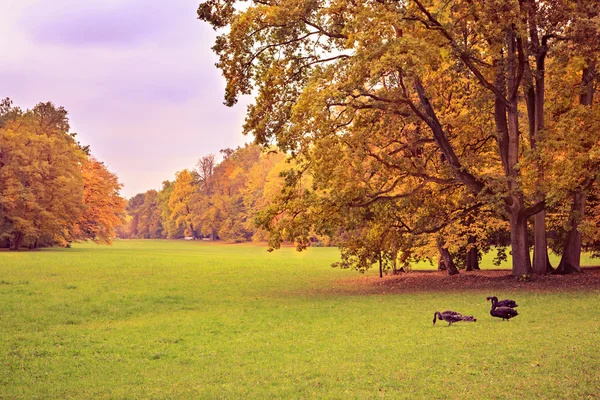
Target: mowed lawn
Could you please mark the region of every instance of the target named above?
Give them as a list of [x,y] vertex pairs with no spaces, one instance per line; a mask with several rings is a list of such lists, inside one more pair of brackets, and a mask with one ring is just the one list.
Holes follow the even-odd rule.
[[[600,289],[551,293],[520,290],[507,293],[487,293],[482,291],[409,293],[363,293],[346,282],[357,277],[358,272],[333,269],[329,265],[339,257],[336,248],[313,248],[299,254],[289,247],[269,254],[263,246],[210,244],[205,242],[161,241],[117,241],[112,247],[81,243],[70,249],[54,249],[30,252],[0,252],[0,398],[221,399],[375,398],[562,399],[598,398],[600,394]],[[490,317],[486,295],[510,296],[518,301],[520,315],[507,323]],[[433,311],[452,309],[477,316],[478,322],[449,326],[444,322],[432,327]]]

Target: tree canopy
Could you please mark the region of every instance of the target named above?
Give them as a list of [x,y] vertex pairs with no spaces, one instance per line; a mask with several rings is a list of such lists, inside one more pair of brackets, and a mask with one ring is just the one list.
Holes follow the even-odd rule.
[[[232,106],[241,95],[256,94],[248,110],[244,131],[262,145],[274,144],[296,156],[302,173],[312,175],[313,191],[296,192],[296,203],[288,197],[265,223],[277,238],[292,237],[302,243],[309,229],[349,229],[359,225],[385,227],[382,232],[397,238],[386,249],[400,246],[411,255],[418,244],[428,243],[428,249],[486,245],[486,238],[506,226],[510,231],[514,276],[532,272],[528,221],[534,222],[534,272],[544,273],[550,268],[547,255],[547,213],[563,221],[567,234],[558,247],[563,247],[562,271],[580,268],[573,255],[580,252],[582,241],[579,225],[585,216],[585,197],[598,181],[598,109],[594,104],[600,38],[599,11],[595,1],[535,0],[454,1],[424,0],[389,1],[305,0],[254,1],[210,0],[199,5],[198,17],[222,32],[213,47],[226,80],[225,103]],[[286,209],[289,220],[277,217]]]
[[25,246],[32,247],[65,244],[71,241],[89,239],[100,242],[108,243],[114,238],[116,226],[120,224],[120,218],[124,208],[124,201],[119,195],[120,185],[116,176],[108,171],[104,165],[93,158],[89,153],[89,148],[81,145],[75,139],[76,134],[70,133],[66,109],[42,102],[32,109],[24,111],[12,105],[12,101],[5,99],[0,108],[0,239],[15,250]]
[[216,155],[212,154],[201,157],[195,169],[186,169],[177,173],[174,180],[163,182],[163,188],[158,192],[152,190],[136,195],[129,200],[127,210],[129,217],[127,222],[119,231],[120,236],[126,238],[202,238],[232,242],[257,241],[267,240],[267,233],[256,226],[255,221],[263,208],[279,195],[283,186],[283,180],[280,176],[281,172],[290,166],[281,152],[263,152],[257,145],[247,145],[236,149],[226,149],[221,152],[222,158],[218,163]]

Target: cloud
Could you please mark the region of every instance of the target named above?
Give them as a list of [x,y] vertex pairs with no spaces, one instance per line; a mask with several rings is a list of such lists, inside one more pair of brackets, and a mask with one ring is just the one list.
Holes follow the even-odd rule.
[[33,39],[39,43],[86,47],[91,46],[129,47],[136,46],[146,41],[151,41],[163,32],[176,26],[177,20],[183,17],[193,19],[193,10],[183,10],[184,3],[176,1],[152,0],[147,1],[139,0],[112,2],[91,2],[87,1],[67,2],[41,2],[29,8],[23,17],[23,26]]
[[124,193],[127,197],[154,187],[158,189],[163,180],[174,178],[175,172],[184,168],[193,168],[199,157],[229,147],[233,148],[253,139],[240,135],[248,99],[244,99],[232,109],[222,105],[225,82],[215,65],[217,58],[211,50],[216,34],[207,24],[197,20],[195,12],[201,0],[51,0],[0,0],[0,15],[8,16],[6,25],[0,24],[0,36],[10,38],[3,46],[3,57],[0,61],[0,97],[10,96],[22,108],[32,107],[40,101],[51,101],[69,110],[71,126],[82,143],[91,145],[92,153],[110,167],[125,185]]

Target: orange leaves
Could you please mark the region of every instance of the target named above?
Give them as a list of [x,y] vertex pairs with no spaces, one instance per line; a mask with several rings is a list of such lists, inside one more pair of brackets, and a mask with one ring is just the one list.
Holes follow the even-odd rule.
[[68,132],[69,127],[66,111],[61,107],[56,107],[51,103],[44,103],[24,112],[17,109],[10,110],[0,118],[0,209],[3,219],[0,229],[0,236],[9,240],[12,248],[18,249],[22,246],[34,247],[60,244],[79,239],[91,239],[108,242],[114,237],[114,226],[120,222],[117,216],[123,209],[123,200],[118,195],[119,186],[116,176],[107,172],[102,164],[93,159],[87,160],[86,147],[81,147],[74,139],[75,135]]
[[4,217],[1,235],[10,239],[12,247],[17,248],[24,244],[34,246],[44,243],[53,243],[57,237],[62,237],[74,224],[81,212],[82,178],[78,166],[86,157],[68,133],[64,129],[68,127],[64,110],[47,103],[24,113],[15,113],[9,116],[0,130],[0,149],[2,149],[2,162],[0,166],[0,209]]
[[84,208],[81,217],[77,223],[76,239],[90,239],[99,243],[111,243],[115,235],[115,230],[122,222],[124,216],[125,204],[125,200],[118,194],[122,186],[118,181],[117,176],[109,171],[104,164],[98,161],[94,157],[90,157],[82,166],[82,175],[84,183],[83,202]]

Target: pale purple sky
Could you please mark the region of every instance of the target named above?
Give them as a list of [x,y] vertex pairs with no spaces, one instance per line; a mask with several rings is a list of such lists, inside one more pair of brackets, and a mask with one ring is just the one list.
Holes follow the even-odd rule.
[[149,189],[159,189],[163,180],[172,180],[176,172],[185,168],[193,168],[200,157],[227,147],[236,147],[253,139],[240,134],[248,99],[232,108],[223,105],[224,79],[214,65],[217,60],[211,49],[216,34],[207,24],[196,19],[196,10],[201,0],[0,0],[0,98],[9,97],[21,108],[30,108],[40,101],[50,101],[69,110],[72,131],[77,132],[82,143],[91,145],[92,153],[118,175],[124,186],[122,195],[129,197]]

